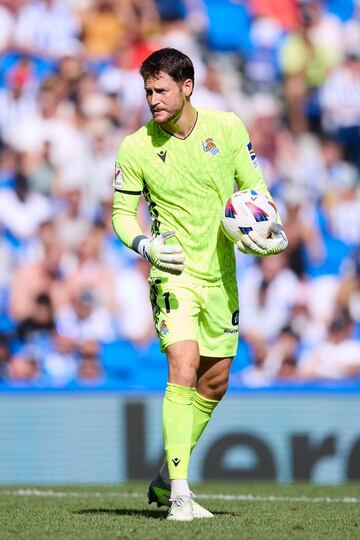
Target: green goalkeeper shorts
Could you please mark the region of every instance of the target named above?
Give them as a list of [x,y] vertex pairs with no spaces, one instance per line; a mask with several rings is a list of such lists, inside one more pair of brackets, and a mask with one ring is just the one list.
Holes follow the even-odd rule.
[[185,275],[154,278],[149,278],[151,302],[155,326],[163,353],[169,345],[185,340],[196,340],[199,345],[200,355],[219,358],[232,357],[236,355],[238,343],[239,317],[237,284],[235,276],[218,285],[206,286]]

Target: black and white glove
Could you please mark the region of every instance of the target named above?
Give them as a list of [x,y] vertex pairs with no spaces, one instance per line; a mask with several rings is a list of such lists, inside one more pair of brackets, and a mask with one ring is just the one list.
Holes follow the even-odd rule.
[[166,246],[165,243],[168,239],[175,236],[175,231],[168,231],[152,238],[144,238],[140,240],[137,249],[140,255],[147,259],[152,265],[161,270],[173,274],[181,274],[184,269],[184,264],[185,258],[183,250],[180,245]]
[[269,228],[270,236],[269,238],[265,238],[253,231],[243,235],[241,239],[236,244],[239,251],[256,256],[266,256],[278,254],[286,248],[288,244],[288,240],[282,225],[272,222]]

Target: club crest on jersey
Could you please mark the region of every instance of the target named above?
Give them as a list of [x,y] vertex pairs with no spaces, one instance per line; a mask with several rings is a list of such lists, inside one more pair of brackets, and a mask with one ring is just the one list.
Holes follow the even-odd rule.
[[165,320],[162,320],[160,324],[160,329],[159,331],[161,335],[166,336],[169,332],[169,330],[166,324]]
[[202,141],[202,147],[204,152],[209,152],[209,154],[214,155],[221,151],[220,150],[216,145],[214,142],[213,138],[208,138],[204,141]]
[[113,181],[113,186],[115,189],[119,189],[123,188],[124,184],[124,180],[123,173],[122,169],[116,165],[115,168],[114,178]]
[[252,163],[253,167],[256,168],[258,167],[258,163],[256,154],[252,146],[251,142],[250,141],[247,145],[247,147]]

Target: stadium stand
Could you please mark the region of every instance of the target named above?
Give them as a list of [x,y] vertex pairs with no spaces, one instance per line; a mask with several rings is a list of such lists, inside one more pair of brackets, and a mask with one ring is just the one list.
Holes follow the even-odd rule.
[[[232,110],[241,116],[247,126],[265,176],[279,208],[290,241],[287,253],[262,260],[237,254],[240,301],[240,349],[233,365],[231,388],[343,384],[360,382],[360,3],[354,0],[286,0],[278,10],[279,2],[200,0],[175,1],[157,0],[1,0],[0,5],[0,379],[1,388],[55,388],[80,387],[161,389],[166,382],[166,364],[154,334],[147,292],[148,264],[120,245],[111,228],[112,180],[115,152],[124,137],[149,119],[138,67],[149,53],[163,46],[175,47],[190,55],[196,67],[195,106]],[[144,201],[139,215],[144,230],[149,231],[150,221]]]

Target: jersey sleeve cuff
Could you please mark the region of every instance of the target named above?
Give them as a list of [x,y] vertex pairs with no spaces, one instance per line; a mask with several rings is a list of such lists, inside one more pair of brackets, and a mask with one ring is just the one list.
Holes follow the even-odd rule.
[[146,258],[146,248],[149,242],[149,239],[144,235],[138,235],[140,236],[135,237],[132,243],[132,249],[138,253],[143,257]]

